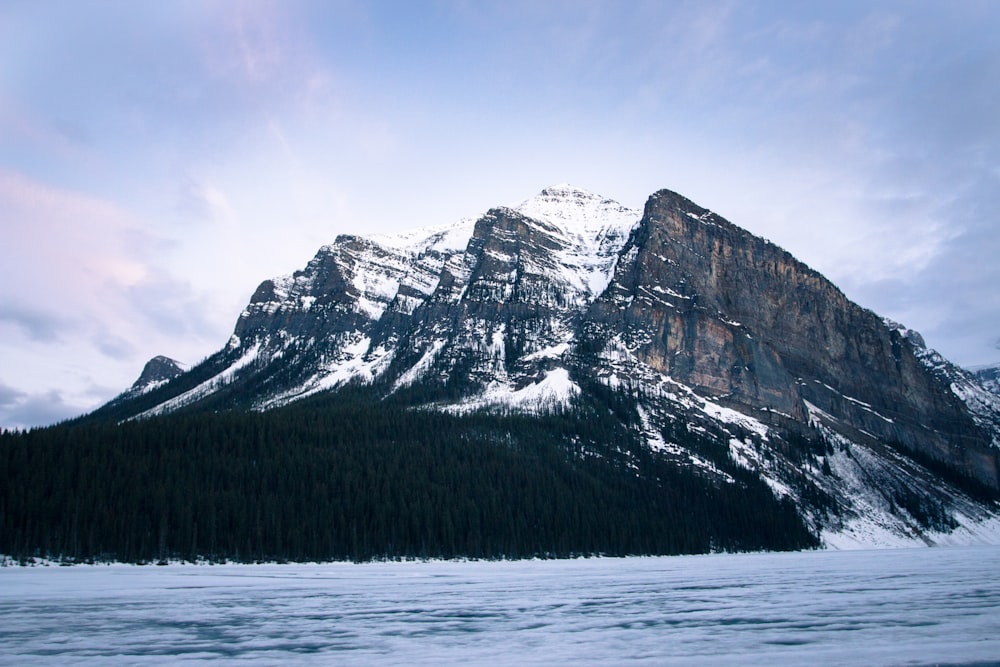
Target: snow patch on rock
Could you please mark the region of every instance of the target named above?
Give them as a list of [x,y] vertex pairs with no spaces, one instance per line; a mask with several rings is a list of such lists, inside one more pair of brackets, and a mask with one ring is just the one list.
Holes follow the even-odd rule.
[[456,414],[465,414],[482,410],[506,410],[531,414],[542,414],[568,407],[573,398],[580,394],[580,387],[570,379],[568,370],[564,368],[557,368],[546,372],[542,379],[519,389],[513,389],[509,384],[497,382],[490,384],[484,392],[457,404],[442,406],[442,410]]

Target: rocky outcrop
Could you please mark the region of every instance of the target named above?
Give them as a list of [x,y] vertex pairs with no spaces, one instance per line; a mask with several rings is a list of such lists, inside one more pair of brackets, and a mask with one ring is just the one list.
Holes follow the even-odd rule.
[[143,393],[162,385],[183,373],[185,369],[180,363],[168,357],[160,355],[154,357],[147,362],[138,378],[127,392],[134,394]]
[[988,424],[977,424],[965,402],[924,365],[912,341],[871,312],[851,302],[832,283],[779,248],[678,195],[665,189],[651,196],[640,225],[625,247],[611,287],[591,308],[591,332],[632,351],[639,361],[699,392],[750,414],[766,411],[787,415],[800,424],[818,421],[853,438],[868,436],[895,443],[951,464],[991,486],[998,487],[997,457]]

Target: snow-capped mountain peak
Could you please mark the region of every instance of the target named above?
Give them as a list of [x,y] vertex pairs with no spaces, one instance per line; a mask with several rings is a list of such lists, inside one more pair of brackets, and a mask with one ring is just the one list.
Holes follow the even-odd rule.
[[[603,401],[605,393],[625,395],[616,411],[649,450],[732,484],[731,460],[758,473],[776,493],[807,504],[817,527],[859,535],[873,525],[900,536],[947,528],[930,474],[917,460],[937,461],[976,484],[1000,489],[1000,401],[972,378],[925,348],[920,336],[849,301],[833,284],[786,252],[666,189],[651,196],[643,212],[571,185],[555,185],[514,206],[492,208],[477,219],[390,235],[338,237],[295,275],[263,281],[237,322],[231,343],[197,367],[131,403],[113,405],[117,419],[211,406],[270,409],[322,392],[357,386],[373,399],[460,414],[479,410],[530,413],[572,409],[581,401]],[[682,445],[686,431],[714,435],[720,450],[689,451]],[[970,501],[961,511],[973,519],[981,509]],[[926,500],[914,505],[912,489],[921,489]],[[872,496],[868,506],[858,500],[861,488]]]
[[602,234],[626,235],[638,222],[642,212],[625,206],[618,202],[568,184],[560,184],[545,188],[538,194],[512,207],[516,211],[528,217],[542,221],[568,232],[576,234],[585,239],[597,242]]

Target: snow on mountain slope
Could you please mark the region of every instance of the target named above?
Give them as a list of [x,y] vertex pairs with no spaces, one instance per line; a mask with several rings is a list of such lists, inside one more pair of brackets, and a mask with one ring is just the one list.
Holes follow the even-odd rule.
[[607,286],[611,278],[618,253],[641,217],[641,211],[628,208],[614,201],[566,184],[545,188],[540,194],[515,206],[514,210],[524,215],[547,223],[560,230],[566,242],[566,247],[558,253],[559,264],[567,270],[568,282],[585,289],[592,297],[600,294]]
[[725,405],[726,397],[708,398],[645,363],[619,338],[602,352],[602,383],[638,397],[638,432],[649,448],[678,465],[694,467],[702,474],[731,485],[733,477],[715,463],[706,451],[693,451],[675,443],[671,435],[681,423],[682,430],[710,435],[721,444],[714,457],[725,456],[742,468],[753,472],[769,486],[775,496],[791,499],[819,534],[825,547],[837,549],[961,544],[1000,543],[1000,525],[994,505],[986,507],[955,488],[939,484],[927,471],[896,450],[862,433],[858,439],[847,438],[834,428],[839,419],[808,403],[812,429],[827,443],[822,451],[800,451],[784,432],[792,417],[764,409],[754,416]]
[[458,403],[441,406],[443,410],[456,414],[464,414],[486,409],[510,410],[532,414],[540,414],[561,408],[568,408],[573,397],[581,393],[580,387],[570,379],[570,375],[566,368],[557,368],[546,372],[540,380],[518,389],[505,382],[493,382],[483,392],[469,397]]
[[[668,190],[652,195],[643,213],[571,186],[559,184],[514,206],[493,208],[477,218],[407,232],[366,237],[345,235],[321,249],[302,271],[262,282],[240,317],[229,345],[196,372],[157,389],[136,413],[142,416],[207,405],[267,410],[346,385],[364,385],[376,401],[391,396],[401,405],[464,414],[481,411],[560,414],[611,400],[641,450],[728,486],[749,471],[778,497],[789,498],[830,545],[936,542],[960,528],[978,536],[996,512],[960,490],[964,482],[944,482],[924,466],[930,460],[991,489],[998,487],[1000,397],[926,347],[918,335],[851,303],[834,285],[784,251]],[[644,457],[622,442],[618,451],[638,469]]]
[[232,381],[238,372],[256,360],[261,350],[261,343],[256,343],[223,371],[193,388],[138,415],[139,418],[143,418],[172,412],[201,400]]
[[[514,207],[496,209],[476,219],[391,234],[341,237],[320,249],[303,270],[263,282],[241,315],[228,350],[234,357],[219,375],[152,411],[177,409],[226,385],[233,374],[247,364],[246,353],[255,346],[261,360],[283,359],[298,370],[284,372],[290,378],[253,403],[259,409],[267,409],[351,382],[371,383],[393,368],[395,390],[412,384],[428,373],[447,374],[463,350],[483,350],[485,340],[501,351],[482,370],[494,397],[500,396],[497,381],[515,393],[541,380],[544,363],[532,356],[540,349],[572,346],[575,319],[608,284],[620,249],[642,214],[618,203],[569,185],[551,187]],[[537,317],[532,330],[496,330],[492,323],[467,313],[485,301],[507,302],[517,292],[520,301],[550,308],[543,321]],[[416,333],[402,342],[394,332],[401,318],[416,321]],[[405,368],[393,363],[405,352],[417,356]],[[511,375],[518,363],[514,347],[530,368]],[[520,336],[516,346],[504,336]],[[531,231],[521,239],[520,225]]]

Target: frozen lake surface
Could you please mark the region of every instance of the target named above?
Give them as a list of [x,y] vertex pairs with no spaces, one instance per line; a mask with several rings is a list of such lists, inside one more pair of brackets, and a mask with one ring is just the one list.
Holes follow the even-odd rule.
[[1000,665],[1000,547],[953,548],[522,562],[457,562],[297,565],[9,567],[0,569],[0,664],[183,664],[188,663],[388,665],[393,664],[593,664],[940,665]]

